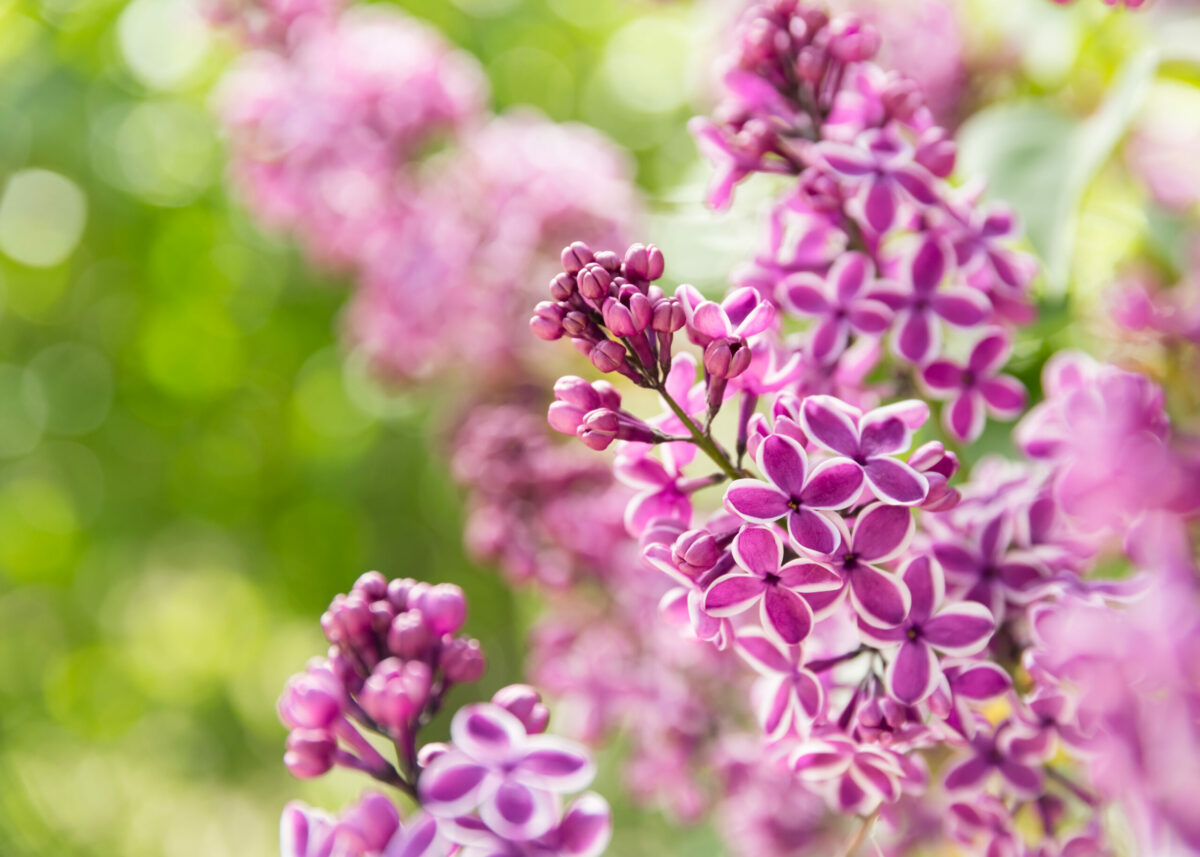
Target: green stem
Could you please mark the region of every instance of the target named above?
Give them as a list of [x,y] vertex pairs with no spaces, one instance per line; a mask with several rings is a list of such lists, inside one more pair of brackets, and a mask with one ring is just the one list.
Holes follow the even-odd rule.
[[720,450],[708,434],[700,429],[684,410],[670,395],[661,384],[657,384],[655,389],[686,428],[691,436],[691,441],[704,452],[731,480],[740,478],[745,475],[737,469]]

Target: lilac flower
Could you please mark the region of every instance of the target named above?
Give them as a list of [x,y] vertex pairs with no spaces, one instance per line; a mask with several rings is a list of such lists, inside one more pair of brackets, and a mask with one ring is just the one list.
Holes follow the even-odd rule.
[[827,511],[847,507],[860,495],[863,478],[862,469],[853,461],[843,458],[832,458],[810,469],[807,455],[799,442],[783,434],[771,434],[758,445],[756,457],[759,468],[767,480],[737,479],[727,488],[724,499],[726,508],[746,521],[765,524],[786,516],[789,534],[797,545],[819,554],[831,554],[840,536],[834,517]]
[[795,560],[783,565],[783,543],[778,531],[774,527],[745,526],[734,539],[732,546],[733,556],[744,573],[734,573],[718,579],[709,586],[704,597],[704,610],[718,617],[737,615],[758,603],[763,628],[784,644],[795,645],[810,635],[813,619],[813,611],[800,593],[821,592],[839,589],[841,582],[837,575],[827,567],[805,560]]
[[1012,721],[1006,721],[991,732],[979,732],[970,740],[969,749],[970,754],[949,769],[945,777],[945,786],[949,791],[972,790],[980,789],[991,779],[998,779],[1006,792],[1026,799],[1035,796],[1041,791],[1042,774],[1029,757],[1013,747],[1013,739],[1019,736],[1011,729]]
[[898,556],[911,540],[914,530],[912,515],[907,508],[877,503],[866,508],[855,518],[852,532],[843,525],[838,548],[827,559],[842,580],[857,614],[875,627],[894,627],[903,622],[911,606],[910,594],[902,580],[874,565]]
[[389,857],[442,857],[447,851],[447,843],[439,836],[435,820],[428,816],[419,816],[402,825],[397,811],[391,801],[378,792],[367,792],[356,804],[348,807],[337,820],[325,812],[312,809],[298,802],[289,803],[283,812],[280,823],[281,857],[375,857],[380,854]]
[[900,575],[911,596],[910,610],[904,621],[894,628],[876,628],[863,619],[859,619],[860,630],[869,640],[883,644],[900,644],[889,662],[887,681],[889,692],[901,702],[914,706],[933,693],[941,679],[941,672],[935,650],[951,655],[964,656],[976,654],[986,646],[995,629],[995,620],[985,606],[971,602],[945,603],[945,586],[940,566],[927,556],[921,555],[908,560]]
[[804,400],[800,414],[802,427],[811,440],[838,455],[848,457],[860,466],[867,483],[877,498],[886,502],[901,505],[917,505],[928,495],[929,485],[924,476],[891,456],[908,449],[911,444],[911,429],[898,417],[884,409],[861,414],[850,411],[840,401],[828,396],[811,396]]
[[744,340],[768,330],[774,318],[774,305],[763,299],[751,288],[735,289],[720,303],[705,299],[695,288],[688,285],[680,285],[675,294],[683,309],[690,338],[698,345],[706,347],[716,340]]
[[613,470],[618,480],[639,492],[627,505],[625,515],[626,530],[631,535],[639,535],[654,518],[672,518],[682,521],[686,525],[691,520],[692,506],[689,495],[693,491],[710,483],[706,480],[688,480],[671,459],[660,461],[647,456],[620,458]]
[[935,540],[931,548],[954,590],[961,593],[964,599],[981,603],[989,609],[998,621],[1003,620],[1007,603],[1022,603],[1037,594],[1038,587],[1050,576],[1041,559],[1031,552],[1012,548],[1013,531],[1011,517],[1002,511],[980,521],[972,537],[953,540]]
[[824,691],[816,675],[804,667],[803,654],[799,646],[781,647],[768,636],[752,628],[740,632],[736,639],[737,652],[763,677],[756,688],[758,700],[757,711],[760,724],[769,738],[778,738],[787,734],[807,735],[810,725],[821,714],[824,703]]
[[594,775],[594,766],[583,747],[553,736],[528,734],[521,720],[497,704],[480,703],[459,708],[451,723],[452,746],[431,761],[420,778],[420,796],[423,808],[439,819],[455,820],[477,810],[483,826],[503,839],[522,843],[546,835],[557,823],[556,794],[576,791],[586,786]]
[[792,274],[780,284],[780,301],[788,310],[801,315],[814,316],[819,320],[811,334],[809,352],[818,363],[826,364],[836,361],[847,346],[851,332],[877,336],[888,330],[892,320],[892,311],[887,304],[872,297],[873,263],[866,255],[854,251],[840,255],[824,278],[808,272]]
[[941,350],[940,332],[935,317],[956,326],[969,328],[983,323],[990,317],[992,309],[987,297],[977,289],[964,286],[947,286],[943,283],[953,272],[953,253],[938,237],[927,235],[921,238],[901,269],[910,291],[888,296],[889,304],[897,313],[893,349],[899,357],[919,366],[928,362]]
[[948,726],[967,739],[973,738],[977,730],[977,721],[970,713],[967,704],[971,702],[981,702],[993,699],[1012,690],[1012,680],[1005,670],[993,662],[950,659],[946,659],[939,665],[944,680],[929,698],[929,707],[939,717],[943,718]]
[[997,419],[1013,419],[1025,408],[1026,393],[1022,384],[1012,376],[997,373],[1007,363],[1011,350],[1010,338],[1005,332],[997,330],[988,333],[975,344],[964,367],[945,359],[932,361],[922,369],[922,380],[936,398],[949,401],[943,410],[943,421],[946,429],[952,436],[965,443],[974,442],[982,433],[985,422],[985,411]]
[[831,802],[844,813],[868,815],[882,804],[894,802],[901,795],[903,770],[897,755],[883,748],[858,743],[843,735],[831,733],[799,742],[789,757],[789,763],[805,783],[816,788],[828,790]]
[[887,131],[871,130],[863,134],[853,146],[834,142],[822,142],[811,148],[812,156],[854,190],[856,211],[861,213],[861,219],[879,234],[888,231],[896,221],[901,205],[932,206],[938,201],[932,176],[913,160],[913,150]]
[[597,794],[589,792],[577,797],[566,810],[561,821],[547,833],[533,840],[514,842],[498,837],[483,830],[474,832],[458,854],[462,857],[598,857],[606,848],[611,835],[611,814],[607,802]]

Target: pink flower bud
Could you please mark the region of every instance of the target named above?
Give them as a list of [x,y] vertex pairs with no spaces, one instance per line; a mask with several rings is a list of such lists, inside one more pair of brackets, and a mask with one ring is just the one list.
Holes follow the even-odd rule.
[[408,596],[415,582],[412,578],[403,578],[390,581],[387,588],[387,596],[389,601],[396,607],[397,611],[403,611],[408,609]]
[[626,276],[633,281],[650,282],[658,279],[663,275],[665,268],[665,260],[661,251],[654,245],[645,245],[638,243],[629,247],[625,256],[623,267]]
[[686,324],[686,316],[680,301],[672,296],[658,302],[653,308],[651,326],[656,332],[665,333],[673,333],[681,329]]
[[283,761],[291,774],[298,779],[308,779],[317,777],[326,773],[333,767],[337,748],[336,738],[326,729],[294,729],[289,733],[286,743],[286,750]]
[[369,601],[374,601],[386,597],[387,580],[383,574],[378,571],[368,571],[359,577],[352,587],[352,591],[361,593]]
[[594,345],[588,354],[589,358],[597,370],[605,373],[617,371],[626,364],[626,353],[624,348],[617,342],[610,340],[605,340]]
[[279,700],[277,708],[281,720],[290,728],[328,728],[342,713],[343,687],[327,664],[308,668],[306,672],[294,675],[289,679]]
[[692,529],[681,534],[672,546],[672,558],[677,566],[687,574],[698,576],[714,567],[722,554],[711,533],[703,529]]
[[578,289],[581,295],[585,298],[592,301],[599,301],[609,294],[609,288],[612,283],[612,277],[610,273],[598,264],[592,263],[584,267],[577,276]]
[[[400,815],[391,800],[377,792],[368,792],[344,814],[339,824],[339,837],[353,836],[362,853],[379,853],[384,851],[400,826]],[[338,853],[340,852],[343,839],[339,839]]]
[[873,58],[879,50],[881,40],[878,32],[855,15],[848,14],[838,16],[829,23],[829,51],[842,62],[861,62]]
[[395,656],[405,659],[424,659],[433,640],[433,637],[422,613],[417,610],[409,610],[397,615],[393,620],[387,634],[387,643],[389,651]]
[[553,429],[561,433],[571,435],[576,433],[587,411],[563,401],[555,401],[549,407],[547,417],[548,422]]
[[545,731],[549,718],[549,712],[535,689],[525,684],[513,684],[500,689],[494,694],[492,701],[518,718],[522,722],[528,734],[538,734]]
[[476,681],[481,678],[486,669],[486,659],[478,641],[470,638],[454,638],[447,642],[441,650],[440,667],[448,680],[457,683],[467,683]]
[[574,242],[562,251],[561,260],[564,270],[569,274],[577,274],[586,264],[590,263],[595,259],[591,250],[584,242]]
[[613,385],[606,381],[602,380],[598,380],[592,383],[592,387],[599,399],[597,406],[617,410],[621,407],[621,396],[619,392]]
[[529,322],[531,331],[539,338],[548,341],[560,339],[564,332],[563,317],[564,313],[559,305],[548,302],[541,302],[535,308],[535,312]]
[[558,301],[567,301],[575,291],[576,285],[574,278],[569,274],[560,271],[551,281],[549,285],[549,292],[553,300]]
[[454,633],[463,625],[466,615],[466,603],[462,589],[454,583],[441,583],[431,587],[423,594],[417,606],[423,615],[431,630],[437,636]]

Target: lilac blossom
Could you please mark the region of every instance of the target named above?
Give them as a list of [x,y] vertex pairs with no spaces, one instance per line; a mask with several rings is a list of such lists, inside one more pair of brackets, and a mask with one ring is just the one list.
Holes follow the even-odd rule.
[[1023,385],[1012,376],[997,373],[1007,361],[1012,348],[1009,337],[1003,331],[993,331],[984,335],[973,347],[964,366],[946,360],[936,360],[923,367],[920,377],[935,398],[948,400],[943,410],[943,422],[947,432],[960,441],[970,443],[982,435],[987,413],[998,419],[1013,419],[1025,409],[1026,395]]
[[851,331],[867,335],[879,335],[888,330],[892,320],[892,311],[887,304],[873,297],[871,284],[874,279],[873,263],[863,253],[849,252],[838,257],[824,279],[808,271],[795,274],[780,282],[780,299],[792,313],[815,316],[820,320],[812,331],[809,351],[816,361],[823,364],[835,361],[847,347]]
[[739,653],[754,669],[764,676],[757,688],[759,722],[768,738],[776,738],[790,733],[806,735],[811,724],[821,714],[824,703],[824,691],[816,675],[803,667],[804,659],[799,646],[782,647],[768,636],[753,629],[748,629],[737,635],[736,646]]
[[449,846],[438,834],[435,820],[428,816],[411,817],[406,824],[402,824],[399,814],[391,800],[378,792],[367,792],[358,802],[345,810],[338,819],[297,802],[289,803],[282,815],[280,825],[281,857],[374,857],[379,854],[388,857],[444,857]]

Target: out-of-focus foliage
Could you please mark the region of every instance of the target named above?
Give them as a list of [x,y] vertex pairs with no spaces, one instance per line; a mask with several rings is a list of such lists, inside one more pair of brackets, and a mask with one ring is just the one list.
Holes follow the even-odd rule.
[[[481,694],[518,677],[525,602],[462,555],[457,494],[436,451],[438,432],[421,397],[381,392],[335,344],[344,292],[336,277],[308,273],[290,248],[257,233],[227,196],[222,180],[222,150],[206,100],[227,52],[185,0],[0,0],[0,855],[266,855],[276,853],[276,818],[287,797],[336,807],[361,787],[349,774],[299,785],[284,771],[273,703],[284,679],[322,646],[316,619],[328,599],[368,568],[463,584],[473,609],[467,629],[482,639],[492,664]],[[1023,209],[1056,287],[1072,283],[1088,300],[1122,258],[1145,243],[1163,260],[1179,262],[1176,219],[1147,202],[1109,157],[1151,89],[1184,88],[1195,103],[1197,81],[1127,15],[1113,15],[1099,3],[1062,10],[1042,0],[1000,5],[979,0],[966,10],[977,55],[1019,54],[979,102],[999,101],[967,124],[964,157],[973,172],[992,172],[994,192]],[[724,4],[655,3],[632,0],[423,0],[401,4],[483,60],[499,107],[532,103],[555,119],[588,121],[633,151],[659,215],[651,235],[680,266],[670,274],[712,285],[751,248],[758,225],[741,211],[718,219],[700,209],[702,175],[684,123],[708,84],[707,63]],[[616,799],[615,854],[717,853],[710,833],[669,831],[663,822],[622,808],[611,777],[599,785]],[[1070,342],[1064,314],[1050,309],[1039,331],[1045,341]],[[1019,53],[1010,45],[1014,31],[1035,34]],[[1029,381],[1039,362],[1026,346]]]

